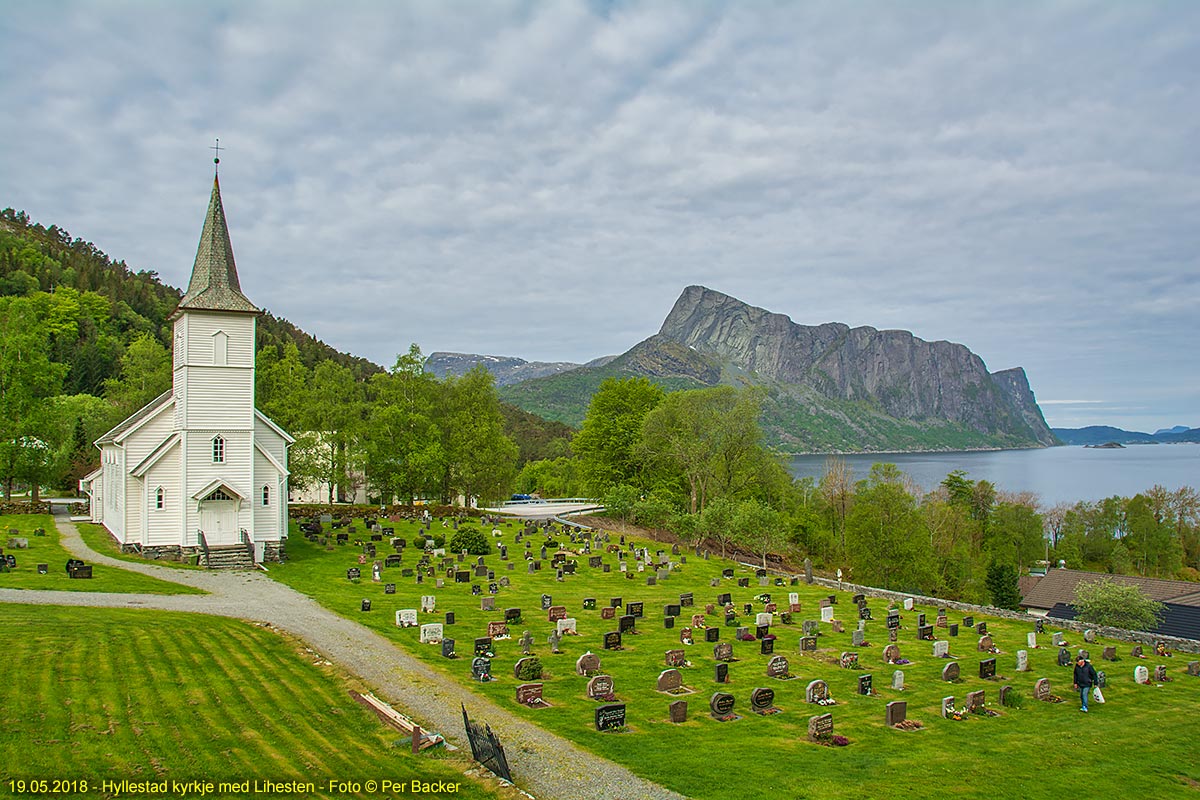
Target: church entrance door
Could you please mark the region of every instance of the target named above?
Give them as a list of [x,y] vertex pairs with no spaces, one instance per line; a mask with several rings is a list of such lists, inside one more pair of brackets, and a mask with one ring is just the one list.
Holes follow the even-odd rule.
[[209,546],[233,544],[239,543],[239,530],[237,524],[237,516],[235,500],[205,500],[201,502],[200,515],[201,529],[204,533]]

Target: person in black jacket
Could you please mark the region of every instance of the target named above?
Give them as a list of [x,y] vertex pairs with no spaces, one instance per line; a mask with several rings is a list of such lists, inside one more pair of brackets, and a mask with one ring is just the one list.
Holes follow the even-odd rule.
[[1089,693],[1092,687],[1097,681],[1097,674],[1093,666],[1080,654],[1077,659],[1074,669],[1073,684],[1075,689],[1080,692],[1081,702],[1081,711],[1087,714]]

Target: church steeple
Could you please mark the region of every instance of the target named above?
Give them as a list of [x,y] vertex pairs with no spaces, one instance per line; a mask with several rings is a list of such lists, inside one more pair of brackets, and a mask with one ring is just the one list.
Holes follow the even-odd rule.
[[211,196],[188,288],[172,317],[178,317],[185,309],[242,312],[256,314],[262,313],[241,291],[221,199],[218,179],[215,175]]

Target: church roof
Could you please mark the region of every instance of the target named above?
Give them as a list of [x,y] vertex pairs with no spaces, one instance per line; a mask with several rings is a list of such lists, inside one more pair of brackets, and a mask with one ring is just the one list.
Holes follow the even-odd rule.
[[152,416],[173,398],[173,389],[168,389],[99,438],[95,443],[97,446],[116,441],[125,434]]
[[176,316],[186,309],[242,312],[258,314],[260,310],[242,294],[220,195],[219,181],[214,177],[212,192],[188,288],[172,317]]

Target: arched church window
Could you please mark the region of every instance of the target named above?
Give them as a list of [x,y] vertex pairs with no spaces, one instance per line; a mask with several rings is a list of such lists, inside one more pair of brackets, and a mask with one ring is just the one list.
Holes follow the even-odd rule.
[[262,488],[262,499],[261,501],[263,506],[268,506],[270,497],[270,490],[269,486],[265,485]]
[[225,463],[225,440],[220,436],[215,436],[212,441],[212,459],[213,463]]
[[155,506],[156,510],[163,510],[165,506],[165,492],[164,488],[160,486],[155,490]]

